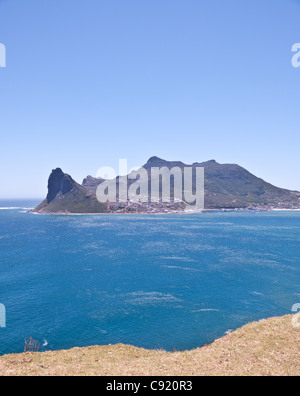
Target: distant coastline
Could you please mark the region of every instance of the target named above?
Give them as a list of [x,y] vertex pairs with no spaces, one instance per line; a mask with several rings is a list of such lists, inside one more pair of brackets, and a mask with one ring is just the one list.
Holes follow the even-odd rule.
[[[27,213],[42,215],[67,216],[101,216],[114,215],[112,216],[121,215],[119,216],[128,215],[132,216],[135,215],[151,215],[155,216],[164,215],[186,215],[190,214],[192,215],[196,214],[211,213],[256,213],[261,212],[259,213],[276,212],[300,212],[300,209],[294,209],[272,208],[267,209],[259,208],[250,208],[246,209],[205,209],[201,211],[191,211],[193,210],[179,212],[175,211],[165,212],[156,212],[154,213],[150,212],[114,213],[116,212],[106,213],[75,213],[67,212],[47,213],[43,213],[35,212],[33,209],[27,210]],[[0,208],[0,211],[5,209]],[[13,210],[13,208],[10,209]]]

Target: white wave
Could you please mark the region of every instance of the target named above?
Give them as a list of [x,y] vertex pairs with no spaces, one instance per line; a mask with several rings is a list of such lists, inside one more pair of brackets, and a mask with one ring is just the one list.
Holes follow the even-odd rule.
[[200,309],[198,310],[191,311],[194,313],[203,312],[220,312],[220,310],[218,309]]
[[181,257],[176,256],[172,257],[161,257],[161,259],[166,260],[170,260],[188,262],[197,262],[197,261],[188,257]]
[[157,292],[135,292],[128,295],[131,297],[127,302],[133,305],[144,305],[148,304],[152,305],[155,304],[166,303],[179,302],[180,300],[172,295],[170,294],[165,294]]
[[20,210],[23,208],[19,207],[0,207],[0,210]]
[[196,272],[203,272],[202,270],[186,267],[174,266],[170,266],[164,265],[160,267],[171,269],[178,269],[187,271]]
[[16,207],[0,207],[0,210],[26,210],[24,211],[28,210],[32,210],[33,208]]

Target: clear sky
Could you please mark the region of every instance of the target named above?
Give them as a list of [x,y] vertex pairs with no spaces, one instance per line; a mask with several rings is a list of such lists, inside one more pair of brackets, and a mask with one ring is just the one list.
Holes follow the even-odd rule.
[[73,0],[0,0],[0,40],[7,48],[7,68],[0,68],[0,129],[1,145],[0,198],[45,197],[49,173],[53,168],[60,167],[80,182],[87,174],[96,175],[99,166],[112,166],[116,168],[119,158],[128,158],[130,166],[143,165],[153,154],[169,160],[181,160],[187,163],[199,162],[214,159],[222,163],[238,163],[257,175],[276,185],[300,190],[300,125],[299,121],[300,99],[300,69],[291,67],[292,45],[300,42],[300,0]]

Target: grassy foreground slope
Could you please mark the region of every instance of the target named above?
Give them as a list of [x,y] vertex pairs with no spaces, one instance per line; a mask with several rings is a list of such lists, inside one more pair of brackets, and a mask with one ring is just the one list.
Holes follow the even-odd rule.
[[212,344],[199,349],[185,352],[168,353],[163,351],[151,351],[123,345],[107,346],[99,346],[84,348],[75,348],[71,350],[31,354],[7,355],[0,358],[0,375],[27,375],[31,376],[42,375],[60,376],[65,375],[139,375],[143,376],[150,375],[201,375],[265,375],[281,375],[285,376],[300,375],[300,329],[295,329],[292,325],[290,316],[274,318],[250,324],[216,341]]

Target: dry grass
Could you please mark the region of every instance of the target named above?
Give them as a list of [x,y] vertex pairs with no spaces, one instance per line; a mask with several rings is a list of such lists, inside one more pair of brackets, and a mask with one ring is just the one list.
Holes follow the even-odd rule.
[[91,376],[95,375],[108,376],[146,376],[150,375],[167,376],[201,376],[205,375],[230,376],[272,376],[300,376],[300,358],[299,354],[300,336],[300,329],[293,328],[291,321],[291,315],[279,318],[274,318],[250,324],[216,341],[212,344],[193,351],[169,353],[162,351],[146,350],[124,345],[106,346],[99,346],[63,351],[40,353],[30,353],[0,357],[0,375],[11,376],[72,376],[76,375]]

